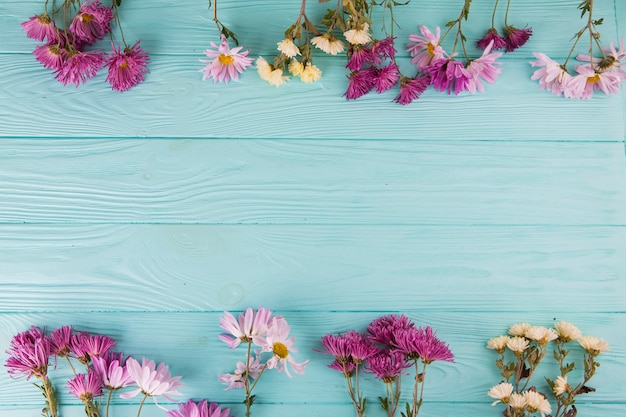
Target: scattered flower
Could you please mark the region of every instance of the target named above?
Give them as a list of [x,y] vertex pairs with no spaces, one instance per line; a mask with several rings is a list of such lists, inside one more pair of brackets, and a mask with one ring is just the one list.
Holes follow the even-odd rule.
[[568,382],[567,376],[560,376],[562,375],[558,376],[555,382],[553,389],[555,396],[559,396],[570,390],[571,388]]
[[501,382],[501,383],[493,387],[489,391],[487,395],[497,400],[490,405],[494,406],[499,403],[508,404],[511,396],[513,392],[513,385],[507,382]]
[[601,353],[608,352],[609,350],[609,344],[605,341],[596,337],[592,336],[582,336],[577,340],[579,344],[583,347],[588,354],[595,357]]
[[575,326],[568,322],[562,321],[555,324],[555,328],[558,334],[560,339],[565,342],[571,341],[578,340],[582,335],[581,331]]
[[344,32],[344,36],[349,43],[353,45],[363,45],[369,43],[372,39],[372,38],[369,32],[369,24],[365,22],[360,27],[351,29]]
[[519,48],[525,44],[529,39],[532,35],[532,29],[530,28],[518,29],[511,25],[507,25],[504,30],[504,36],[506,43],[506,51],[511,52]]
[[332,55],[336,55],[344,51],[345,47],[344,43],[333,35],[329,33],[322,34],[324,35],[313,37],[310,42],[317,48],[328,54]]
[[219,46],[212,42],[210,43],[214,49],[207,49],[204,54],[211,59],[209,60],[200,59],[200,62],[208,63],[208,65],[199,71],[204,73],[202,79],[213,78],[215,83],[222,82],[228,84],[231,79],[237,80],[239,74],[243,73],[248,67],[252,65],[252,58],[248,58],[249,50],[241,51],[244,48],[240,46],[230,49],[226,36],[222,36],[222,41]]
[[318,81],[322,75],[322,71],[316,66],[309,62],[308,62],[300,74],[301,81],[308,83]]
[[552,410],[550,404],[544,395],[535,391],[529,390],[523,393],[526,405],[530,413],[534,413],[539,412],[541,417],[545,417],[546,414],[550,414]]
[[154,361],[143,358],[141,365],[136,359],[129,357],[126,362],[126,368],[131,379],[139,387],[133,391],[121,393],[120,397],[126,399],[132,398],[141,393],[146,397],[152,397],[155,404],[160,408],[165,410],[165,408],[158,404],[157,397],[162,396],[170,401],[176,401],[169,396],[176,395],[182,395],[177,389],[184,384],[180,382],[181,376],[171,377],[168,366],[161,362],[156,366]]
[[298,47],[294,42],[293,38],[287,38],[277,43],[277,49],[288,58],[293,58],[298,55],[301,55],[300,49]]

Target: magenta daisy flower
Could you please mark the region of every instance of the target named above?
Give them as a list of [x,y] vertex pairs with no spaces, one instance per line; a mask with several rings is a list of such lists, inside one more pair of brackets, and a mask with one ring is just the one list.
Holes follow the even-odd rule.
[[47,378],[48,364],[49,357],[52,355],[52,344],[50,338],[44,335],[40,328],[33,326],[29,330],[19,333],[13,337],[6,352],[9,356],[5,364],[8,369],[8,373],[12,376],[18,376],[25,375],[28,379],[32,376],[43,379]]
[[78,374],[73,378],[68,381],[67,387],[70,388],[70,394],[84,402],[90,401],[94,398],[103,396],[102,385],[99,375],[93,372],[89,372],[86,374]]
[[377,75],[374,81],[374,86],[377,92],[381,93],[388,90],[394,86],[398,81],[400,76],[398,66],[392,62],[386,66],[382,68],[377,71]]
[[414,325],[409,318],[403,315],[396,315],[393,314],[389,315],[383,316],[374,320],[368,325],[367,330],[370,340],[375,343],[391,348],[395,346],[395,339],[397,334],[402,331],[407,329],[414,328]]
[[368,67],[368,68],[351,72],[350,76],[347,76],[349,80],[348,87],[344,95],[349,100],[358,98],[366,94],[371,91],[375,84],[375,80],[377,75],[377,69],[374,67]]
[[518,29],[511,25],[507,25],[504,30],[504,36],[506,43],[506,51],[511,52],[520,47],[524,45],[529,39],[532,35],[532,28]]
[[92,44],[98,40],[103,39],[106,34],[110,31],[110,23],[113,17],[113,12],[112,8],[106,7],[101,4],[99,0],[90,1],[88,0],[81,4],[78,12],[74,17],[70,25],[70,31],[81,41],[87,44]]
[[394,42],[395,38],[391,37],[386,37],[385,39],[372,41],[372,51],[374,55],[374,65],[378,65],[388,58],[393,59],[397,51],[394,46]]
[[143,358],[141,364],[133,358],[129,357],[126,362],[126,367],[131,378],[138,387],[138,388],[132,391],[123,393],[119,396],[124,399],[132,398],[141,393],[146,397],[151,396],[158,407],[165,410],[165,408],[159,405],[157,401],[157,396],[162,396],[171,401],[176,401],[169,396],[172,395],[183,395],[176,388],[183,386],[180,376],[171,377],[168,366],[161,362],[156,366],[154,361]]
[[81,84],[94,77],[105,62],[104,51],[97,50],[86,52],[82,52],[75,50],[67,51],[67,58],[63,66],[55,71],[55,77],[62,85],[75,84],[77,87]]
[[366,366],[367,371],[373,373],[377,379],[380,379],[386,383],[390,383],[396,380],[396,378],[403,374],[403,371],[411,366],[411,364],[405,360],[405,357],[403,353],[389,350],[383,350],[367,359]]
[[419,29],[422,34],[422,36],[415,34],[409,35],[409,42],[406,49],[410,54],[412,58],[410,63],[415,64],[418,70],[422,70],[431,65],[434,60],[440,59],[448,55],[439,44],[440,36],[440,28],[436,27],[436,32],[434,35],[425,25],[420,25]]
[[50,43],[56,43],[58,40],[58,31],[54,21],[52,19],[47,13],[41,13],[43,14],[33,16],[26,21],[21,23],[21,25],[26,32],[26,37],[40,41],[46,40]]
[[239,46],[231,49],[225,36],[222,36],[222,41],[219,46],[212,42],[210,43],[214,49],[207,49],[204,54],[211,59],[207,60],[200,59],[200,62],[205,62],[209,64],[198,72],[204,72],[203,79],[214,78],[214,83],[221,82],[228,84],[231,79],[237,80],[239,74],[244,72],[248,67],[252,65],[252,58],[248,58],[249,50],[241,51],[243,47]]
[[108,67],[108,75],[106,80],[109,82],[113,90],[122,92],[126,91],[144,81],[144,74],[150,72],[146,69],[149,62],[149,56],[139,45],[141,41],[137,41],[132,47],[125,47],[123,52],[119,46],[112,45],[112,52],[109,56],[106,63]]
[[484,37],[476,42],[477,47],[484,50],[488,47],[491,42],[493,42],[492,50],[496,50],[501,49],[506,47],[507,43],[505,38],[500,35],[496,29],[492,27],[489,29]]
[[56,44],[50,44],[46,45],[39,45],[35,47],[33,53],[37,61],[39,61],[46,69],[50,69],[57,70],[61,69],[65,63],[67,59],[67,51]]
[[361,69],[364,64],[370,64],[374,59],[374,55],[372,50],[369,46],[365,45],[356,45],[352,47],[350,56],[348,62],[345,67],[352,71],[357,71]]
[[396,341],[399,351],[411,359],[415,359],[420,358],[424,363],[428,364],[437,361],[441,361],[454,362],[454,357],[446,343],[437,338],[435,333],[431,327],[428,326],[424,328],[413,329],[402,332],[399,334]]
[[212,402],[208,404],[206,399],[196,404],[191,398],[187,403],[179,404],[178,410],[171,410],[166,413],[167,417],[229,417],[230,409],[226,408],[222,409],[219,404]]
[[52,344],[52,354],[53,354],[59,357],[64,357],[68,356],[71,350],[72,337],[74,330],[72,326],[63,326],[56,329],[51,332],[50,337]]
[[403,105],[406,105],[417,99],[427,88],[431,83],[431,79],[429,75],[424,75],[424,76],[412,78],[405,77],[401,78],[400,85],[400,94],[393,100],[396,102]]

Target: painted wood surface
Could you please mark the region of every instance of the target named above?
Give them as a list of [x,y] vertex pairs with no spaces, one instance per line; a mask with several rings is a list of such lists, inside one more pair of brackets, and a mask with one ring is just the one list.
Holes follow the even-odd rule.
[[[216,374],[230,371],[242,352],[230,352],[217,338],[221,312],[265,305],[286,316],[297,339],[298,359],[312,359],[305,374],[292,380],[272,373],[260,386],[253,416],[353,416],[340,377],[326,367],[329,358],[314,351],[322,334],[364,328],[370,320],[386,313],[404,313],[422,325],[432,325],[450,345],[457,363],[433,365],[421,416],[500,416],[485,392],[500,380],[486,342],[520,320],[548,326],[559,320],[572,321],[586,333],[607,339],[611,346],[592,385],[599,390],[580,399],[579,416],[623,417],[626,407],[626,162],[626,94],[570,102],[541,91],[530,77],[533,50],[563,60],[579,24],[578,0],[512,2],[516,26],[531,25],[535,34],[526,47],[502,58],[502,76],[482,94],[451,96],[430,91],[405,108],[391,103],[396,93],[370,94],[357,101],[345,102],[345,58],[313,55],[325,74],[320,82],[308,85],[293,80],[278,89],[265,85],[252,69],[226,87],[201,80],[199,58],[216,36],[205,1],[123,1],[123,21],[128,39],[141,38],[153,61],[145,83],[123,95],[109,91],[103,74],[80,88],[59,86],[30,54],[36,43],[25,38],[19,23],[40,11],[40,2],[9,0],[0,2],[0,344],[0,363],[11,336],[33,324],[50,328],[66,324],[116,337],[122,351],[168,363],[173,374],[184,376],[183,397],[204,398],[231,406],[236,417],[244,415],[239,391],[224,391]],[[284,30],[296,17],[300,2],[222,0],[220,14],[254,55],[272,56]],[[0,372],[0,417],[40,415],[41,396],[29,383]],[[400,16],[399,40],[416,31],[418,23],[434,27],[456,17],[461,0],[413,1]],[[626,1],[598,1],[596,15],[604,17],[603,40],[626,36]],[[465,32],[470,39],[480,37],[490,22],[491,2],[475,0]],[[82,407],[60,385],[63,417],[83,416]],[[117,399],[111,417],[136,415],[138,401]],[[308,16],[317,21],[327,5],[309,1]],[[374,403],[381,387],[369,381],[364,384]],[[163,417],[164,411],[149,405],[141,415]],[[400,47],[400,65],[408,69],[407,55]],[[553,359],[546,360],[547,376],[556,369]],[[384,416],[372,403],[368,417]]]

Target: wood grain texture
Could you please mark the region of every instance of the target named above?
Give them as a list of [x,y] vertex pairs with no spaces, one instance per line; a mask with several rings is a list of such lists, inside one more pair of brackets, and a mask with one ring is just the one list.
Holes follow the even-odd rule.
[[103,140],[13,140],[0,142],[0,189],[0,221],[7,223],[104,223],[151,222],[180,223],[417,224],[473,225],[477,224],[608,225],[626,225],[626,166],[621,143],[526,143],[506,142],[404,143],[400,141],[348,141],[344,140],[304,141],[188,141],[150,139],[129,141]]
[[[566,320],[575,324],[586,334],[601,337],[611,344],[611,351],[597,358],[602,364],[592,384],[598,391],[581,398],[581,405],[592,403],[626,405],[621,384],[610,383],[620,378],[626,370],[625,336],[622,330],[626,324],[626,314],[587,314],[501,313],[433,312],[424,313],[405,311],[417,325],[429,325],[436,329],[438,337],[447,342],[455,356],[455,364],[437,362],[428,367],[426,399],[435,403],[484,405],[492,403],[485,393],[502,379],[495,366],[496,353],[484,347],[488,339],[506,332],[510,324],[523,320],[538,325],[552,326],[555,321]],[[118,340],[118,349],[128,354],[167,363],[173,375],[182,375],[186,385],[181,389],[185,397],[206,398],[225,403],[235,403],[241,401],[241,392],[237,390],[225,391],[216,375],[233,371],[235,363],[245,357],[245,348],[229,351],[226,345],[218,339],[220,312],[196,312],[192,313],[95,313],[79,316],[73,313],[59,313],[0,315],[0,337],[6,341],[17,331],[27,329],[32,323],[51,328],[74,322],[76,329],[107,334]],[[261,403],[284,404],[304,403],[308,406],[346,404],[345,415],[351,415],[342,377],[325,366],[331,362],[329,356],[313,351],[320,348],[319,341],[324,334],[342,332],[354,329],[362,332],[370,321],[381,316],[384,312],[301,312],[276,310],[277,315],[282,313],[291,326],[291,335],[296,337],[294,357],[299,361],[310,359],[306,372],[290,380],[285,374],[269,373],[260,380],[257,393]],[[17,400],[8,404],[20,405],[39,401],[40,393],[24,380],[13,381],[5,374],[0,374],[0,398],[13,398]],[[548,355],[533,380],[541,391],[547,388],[542,376],[558,374],[557,364]],[[369,376],[364,376],[362,390],[371,394],[374,409],[375,396],[382,394],[381,386]],[[569,360],[580,361],[580,347],[572,346]],[[64,364],[59,364],[58,374],[61,381],[70,370]],[[62,402],[75,402],[67,393],[61,393]],[[407,382],[404,399],[409,397],[411,384]],[[121,403],[138,403],[139,398]],[[576,370],[570,378],[580,378]]]
[[[568,100],[540,90],[537,82],[530,79],[533,69],[526,61],[505,61],[502,73],[494,85],[487,85],[484,94],[451,96],[430,89],[411,105],[401,106],[393,102],[397,89],[380,94],[371,93],[357,100],[347,102],[343,95],[347,87],[347,70],[330,58],[315,60],[325,74],[319,82],[308,84],[293,80],[278,89],[261,80],[253,69],[243,74],[240,81],[224,85],[201,80],[201,64],[195,56],[155,56],[145,83],[123,94],[114,94],[106,82],[104,72],[80,87],[63,86],[54,80],[51,72],[40,67],[31,55],[0,55],[0,64],[5,78],[11,80],[0,89],[0,138],[43,137],[118,137],[243,138],[384,139],[530,141],[623,141],[624,125],[612,122],[623,119],[623,102],[619,96],[597,97],[591,100]],[[579,121],[573,129],[573,120]]]

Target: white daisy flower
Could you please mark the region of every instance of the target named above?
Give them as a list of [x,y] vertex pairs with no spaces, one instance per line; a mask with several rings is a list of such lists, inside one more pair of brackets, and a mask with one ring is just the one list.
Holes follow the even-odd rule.
[[603,352],[609,352],[609,344],[605,341],[596,337],[592,336],[583,336],[578,339],[579,344],[585,349],[587,353],[593,356],[597,356],[599,354]]
[[581,331],[575,326],[568,322],[562,321],[555,324],[555,328],[561,340],[565,341],[578,340],[582,335]]
[[498,399],[491,405],[494,406],[498,403],[508,404],[510,396],[513,392],[513,385],[507,382],[501,382],[500,384],[493,387],[489,390],[488,395],[493,398]]
[[285,38],[284,40],[277,43],[277,49],[283,54],[289,58],[292,58],[296,56],[301,54],[299,48],[294,42],[292,38]]

